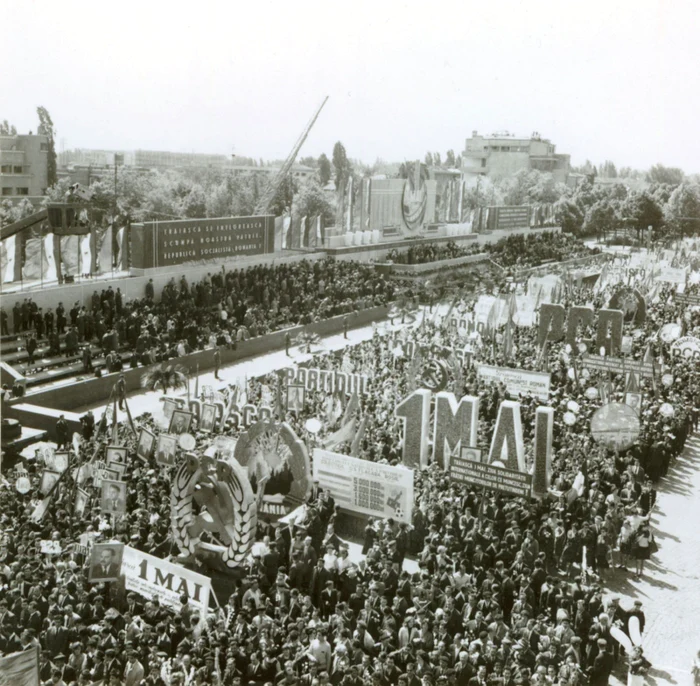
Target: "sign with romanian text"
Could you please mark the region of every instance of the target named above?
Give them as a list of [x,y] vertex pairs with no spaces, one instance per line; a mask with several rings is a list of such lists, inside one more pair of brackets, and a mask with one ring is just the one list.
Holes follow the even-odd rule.
[[200,620],[204,621],[208,608],[211,589],[211,579],[181,566],[142,552],[129,546],[124,546],[121,571],[125,578],[126,591],[133,591],[148,599],[157,596],[162,604],[178,612],[182,606],[180,599],[182,595],[188,595],[189,603],[200,611]]
[[483,365],[478,365],[478,377],[489,383],[504,383],[509,394],[515,396],[531,394],[538,399],[547,401],[549,397],[551,378],[549,373],[525,371],[525,370]]
[[588,355],[583,355],[582,360],[583,366],[591,370],[611,372],[612,373],[621,373],[634,372],[646,377],[654,377],[654,363],[606,356]]
[[377,463],[321,449],[315,449],[313,456],[313,477],[318,480],[321,487],[329,490],[336,504],[347,510],[376,517],[391,518],[400,522],[410,523],[412,516],[414,481],[414,470]]
[[153,224],[153,237],[155,248],[155,266],[159,267],[250,255],[270,253],[274,252],[274,217],[268,216],[258,217],[232,217],[216,219],[158,222]]
[[490,490],[526,498],[530,497],[532,477],[525,473],[456,456],[452,456],[450,460],[449,472],[452,482],[473,486],[478,486]]

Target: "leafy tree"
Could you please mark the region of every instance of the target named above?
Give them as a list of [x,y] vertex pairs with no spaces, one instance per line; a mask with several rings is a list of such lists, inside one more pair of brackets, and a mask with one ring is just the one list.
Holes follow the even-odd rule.
[[647,180],[651,183],[661,183],[670,184],[676,186],[682,183],[684,179],[684,174],[681,169],[672,167],[666,167],[660,164],[658,164],[651,167],[647,175]]
[[334,145],[332,157],[333,166],[335,171],[335,181],[336,189],[342,192],[348,179],[352,174],[352,167],[347,157],[346,151],[342,143],[339,141]]
[[298,186],[293,176],[289,175],[283,180],[274,197],[269,209],[269,213],[277,216],[281,216],[289,211],[292,206],[294,197],[298,189]]
[[425,156],[424,163],[428,166],[434,166],[434,159],[432,153],[428,152],[427,152]]
[[671,195],[664,209],[664,216],[667,226],[675,233],[681,235],[692,235],[700,232],[700,185],[683,183],[676,188]]
[[447,151],[445,159],[445,167],[452,168],[456,167],[456,162],[454,150],[451,149]]
[[323,345],[319,334],[307,329],[303,329],[294,339],[294,345],[298,347],[302,353],[310,354],[312,347],[319,347]]
[[585,217],[584,226],[584,230],[587,235],[602,235],[604,240],[608,232],[613,232],[619,222],[613,206],[609,200],[604,199],[598,201],[587,210]]
[[433,157],[435,166],[439,167],[442,166],[441,156],[439,152],[435,152]]
[[0,225],[2,226],[13,223],[33,214],[37,211],[33,204],[26,198],[22,198],[22,200],[16,203],[10,200],[3,200],[0,204]]
[[301,217],[305,216],[310,217],[321,215],[325,224],[327,225],[333,222],[335,217],[335,211],[324,192],[322,187],[319,182],[311,178],[301,188],[295,201],[295,211]]
[[606,160],[600,169],[600,176],[603,178],[617,178],[618,175],[617,170],[613,162],[609,160]]
[[638,235],[641,231],[646,230],[650,225],[655,232],[660,228],[663,222],[663,213],[661,208],[654,199],[647,191],[630,194],[623,206],[622,211],[623,215],[627,220],[629,225],[636,230]]
[[299,164],[305,166],[313,168],[317,168],[318,164],[318,160],[312,156],[307,156],[299,159]]
[[10,133],[10,129],[9,125],[8,120],[4,119],[0,124],[0,135],[9,135]]
[[555,210],[557,223],[561,226],[562,231],[569,233],[576,234],[580,233],[584,222],[584,213],[576,202],[568,198],[562,198],[556,203]]
[[406,162],[402,162],[399,168],[399,178],[407,179],[412,174],[414,169],[415,163],[410,161]]
[[330,161],[323,152],[318,159],[317,165],[319,170],[319,177],[321,186],[326,186],[331,179],[332,171],[331,165]]
[[47,160],[48,168],[47,172],[48,178],[48,187],[52,186],[58,181],[57,172],[57,155],[55,149],[54,133],[55,134],[53,122],[47,110],[42,106],[38,106],[37,111],[40,122],[38,132],[48,137],[48,153]]

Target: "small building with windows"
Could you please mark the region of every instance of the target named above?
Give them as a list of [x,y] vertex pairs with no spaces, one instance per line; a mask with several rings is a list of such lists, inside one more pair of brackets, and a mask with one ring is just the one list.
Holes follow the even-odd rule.
[[0,200],[18,200],[24,197],[34,198],[44,196],[48,185],[48,136],[41,134],[30,134],[0,135]]
[[466,139],[465,149],[462,155],[462,171],[466,178],[486,176],[494,180],[508,177],[522,170],[536,170],[552,174],[556,182],[566,183],[570,168],[570,155],[556,153],[556,146],[548,139],[542,138],[536,131],[529,137],[516,136],[506,131],[484,136],[473,130],[471,137]]

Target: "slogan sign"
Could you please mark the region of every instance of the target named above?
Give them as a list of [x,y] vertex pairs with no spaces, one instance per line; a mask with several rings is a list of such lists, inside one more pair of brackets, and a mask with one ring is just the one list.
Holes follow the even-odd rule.
[[318,480],[321,487],[329,490],[336,503],[347,510],[376,517],[392,518],[400,522],[410,523],[412,518],[414,479],[413,470],[376,463],[320,449],[314,449],[313,476]]
[[513,396],[531,394],[541,400],[547,401],[549,397],[551,378],[549,373],[527,371],[523,370],[483,365],[478,366],[478,377],[488,383],[505,383],[508,392]]
[[693,336],[684,336],[677,339],[671,346],[671,352],[674,357],[681,357],[687,359],[700,359],[700,338]]
[[369,379],[367,375],[300,367],[296,368],[290,367],[283,372],[288,384],[302,384],[307,391],[315,391],[331,393],[339,393],[364,395],[368,394]]
[[200,622],[204,621],[208,610],[211,587],[211,579],[188,569],[140,551],[129,546],[124,546],[121,571],[125,578],[126,591],[133,591],[149,599],[157,595],[162,604],[177,611],[181,608],[180,596],[187,595],[191,604],[200,610]]
[[685,283],[686,277],[686,270],[683,268],[664,267],[656,277],[658,281],[676,284],[681,284]]
[[449,473],[453,482],[468,485],[476,485],[491,490],[526,498],[530,497],[532,477],[528,474],[476,461],[459,456],[452,456],[450,460]]
[[700,294],[675,294],[674,298],[678,303],[685,304],[691,306],[700,306]]
[[584,355],[582,359],[583,365],[591,370],[604,371],[614,373],[633,372],[646,377],[654,377],[654,364],[651,362],[638,361],[606,356]]
[[152,233],[155,249],[155,266],[159,267],[208,260],[274,252],[274,216],[260,216],[258,217],[229,217],[225,218],[148,223],[144,225],[148,235]]

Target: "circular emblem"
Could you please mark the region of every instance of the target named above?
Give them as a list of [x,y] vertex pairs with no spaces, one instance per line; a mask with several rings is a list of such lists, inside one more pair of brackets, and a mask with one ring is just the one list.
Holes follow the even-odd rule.
[[633,445],[637,440],[640,434],[640,420],[634,409],[625,403],[608,403],[596,411],[591,420],[591,434],[596,441],[610,450],[624,451]]
[[310,463],[306,447],[288,424],[259,421],[241,434],[236,444],[234,457],[247,471],[250,481],[258,489],[262,483],[265,495],[263,500],[271,500],[280,501],[289,508],[295,507],[307,498],[311,484]]
[[680,357],[686,359],[693,359],[700,360],[700,338],[692,336],[685,336],[677,339],[671,346],[671,352],[674,357]]
[[420,385],[423,387],[436,393],[445,389],[448,381],[448,373],[446,365],[442,360],[432,359],[425,364],[421,372],[421,376]]
[[184,433],[179,436],[178,443],[180,448],[184,450],[189,451],[194,450],[196,444],[196,440],[194,436],[188,433]]
[[673,385],[674,381],[674,378],[672,374],[668,373],[667,373],[662,376],[662,382],[664,386],[669,386]]
[[426,173],[422,165],[418,164],[417,167],[405,182],[404,187],[402,201],[402,212],[405,223],[410,231],[415,231],[421,228],[423,224],[426,212],[428,195],[426,181]]
[[573,426],[576,422],[576,415],[572,412],[566,412],[563,417],[564,423],[569,426]]
[[670,345],[680,337],[682,332],[682,327],[678,324],[671,322],[664,325],[659,332],[659,336],[663,342]]
[[31,483],[28,477],[22,476],[17,479],[16,484],[16,490],[21,494],[26,494],[31,488]]

